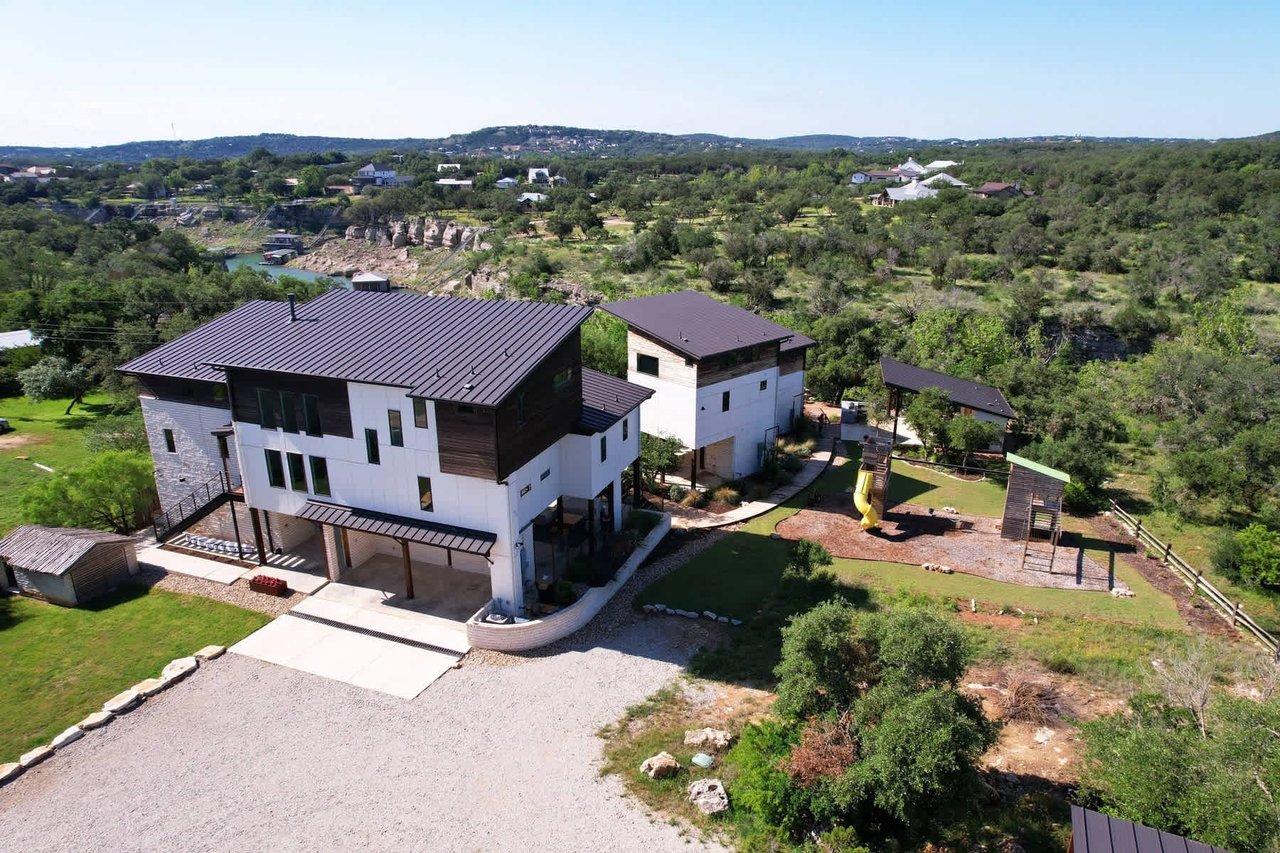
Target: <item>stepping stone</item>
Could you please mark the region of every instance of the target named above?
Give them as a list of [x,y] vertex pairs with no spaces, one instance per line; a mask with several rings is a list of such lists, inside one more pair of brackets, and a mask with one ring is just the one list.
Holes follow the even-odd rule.
[[91,714],[78,724],[79,728],[85,731],[96,729],[106,725],[112,718],[112,714],[105,711],[100,711]]
[[138,704],[142,700],[140,695],[136,690],[130,689],[118,694],[103,705],[103,711],[112,714],[124,714]]
[[0,786],[16,778],[22,771],[22,765],[18,762],[11,762],[0,764]]
[[215,659],[223,655],[226,650],[226,646],[216,645],[208,645],[195,652],[194,656],[197,661],[203,662]]
[[160,677],[168,684],[172,684],[183,679],[198,668],[199,663],[193,655],[176,659],[164,667]]
[[84,736],[84,731],[77,726],[72,726],[53,738],[50,745],[55,749],[61,749],[70,744],[80,739]]
[[132,690],[143,697],[149,697],[154,695],[165,689],[170,683],[160,678],[148,678],[134,685]]
[[25,770],[43,761],[54,754],[54,749],[47,745],[43,745],[27,752],[20,757],[19,762],[20,766]]

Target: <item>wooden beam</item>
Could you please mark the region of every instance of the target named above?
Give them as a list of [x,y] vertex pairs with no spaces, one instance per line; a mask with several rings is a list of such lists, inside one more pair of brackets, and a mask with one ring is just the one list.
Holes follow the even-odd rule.
[[244,557],[239,526],[235,510],[235,500],[228,500],[227,503],[231,517],[234,537],[235,537],[238,559],[243,560]]
[[692,455],[690,474],[690,491],[696,491],[697,480],[698,454],[696,448]]
[[250,507],[249,511],[259,565],[266,565],[266,552],[263,537],[262,527],[257,509]]
[[411,560],[408,540],[398,540],[400,541],[405,579],[405,598],[414,600],[415,596],[413,581]]

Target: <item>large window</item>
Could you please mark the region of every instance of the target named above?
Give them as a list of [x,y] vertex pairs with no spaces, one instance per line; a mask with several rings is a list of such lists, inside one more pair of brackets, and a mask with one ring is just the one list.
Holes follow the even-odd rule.
[[622,423],[622,439],[624,442],[628,440],[629,436],[629,420],[630,414],[624,416]]
[[325,496],[330,496],[331,492],[327,469],[327,462],[325,458],[313,456],[310,459],[311,474],[313,489],[315,494]]
[[298,433],[297,393],[285,391],[280,394],[282,409],[282,424],[284,431],[292,433]]
[[400,447],[404,446],[402,422],[401,412],[397,409],[390,409],[388,412],[389,434],[389,440],[391,445]]
[[722,394],[722,412],[727,412],[730,408],[730,392],[725,390]]
[[659,374],[659,365],[658,358],[651,355],[641,354],[637,354],[637,359],[636,368],[638,372],[657,377]]
[[365,435],[367,459],[370,464],[380,464],[380,453],[378,439],[378,434],[376,429],[371,429],[365,428]]
[[422,511],[429,512],[433,511],[433,499],[432,486],[430,477],[424,477],[420,476],[417,478],[420,501],[420,507]]
[[426,400],[421,398],[412,398],[414,424],[416,428],[427,429],[429,426]]
[[319,401],[317,395],[307,394],[302,395],[304,414],[305,431],[307,435],[316,436],[322,436],[322,430]]
[[176,453],[176,444],[173,429],[163,429],[163,436],[167,452],[172,453]]
[[290,452],[286,454],[290,483],[293,490],[303,492],[307,492],[307,485],[303,455],[299,453]]
[[277,429],[279,424],[280,397],[278,392],[259,388],[257,391],[257,395],[260,412],[260,424],[263,429]]
[[276,488],[285,488],[285,481],[283,461],[280,451],[267,449],[265,454],[269,485]]

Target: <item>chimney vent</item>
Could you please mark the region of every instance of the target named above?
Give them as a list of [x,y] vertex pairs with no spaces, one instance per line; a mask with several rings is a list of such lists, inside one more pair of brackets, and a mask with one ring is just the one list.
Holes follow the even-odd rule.
[[287,296],[290,314],[290,322],[297,322],[296,307],[296,294],[290,291]]

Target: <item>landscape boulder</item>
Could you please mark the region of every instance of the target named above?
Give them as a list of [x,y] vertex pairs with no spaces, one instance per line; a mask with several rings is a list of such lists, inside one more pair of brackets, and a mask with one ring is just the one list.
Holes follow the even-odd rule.
[[685,731],[683,742],[685,746],[698,747],[720,750],[726,749],[732,744],[733,736],[730,732],[709,727]]
[[0,765],[0,786],[17,777],[22,771],[22,765],[18,762],[9,762]]
[[1135,596],[1133,590],[1126,586],[1116,586],[1110,590],[1111,596],[1117,598],[1131,598]]
[[70,744],[80,739],[84,736],[84,731],[78,726],[72,726],[53,738],[50,745],[55,749],[61,749]]
[[161,678],[148,678],[134,685],[132,690],[143,697],[150,697],[160,692],[170,685],[168,682]]
[[197,661],[204,662],[217,658],[224,654],[226,650],[226,646],[216,645],[211,645],[203,647],[193,654]]
[[365,236],[365,231],[361,226],[355,225],[349,225],[345,231],[345,239],[350,240],[362,240]]
[[191,656],[174,659],[164,667],[161,674],[161,679],[170,684],[176,683],[195,671],[199,665],[196,657]]
[[710,815],[720,814],[728,810],[729,804],[727,792],[719,779],[710,778],[697,780],[688,787],[689,801],[698,808],[703,814]]
[[31,750],[21,756],[19,760],[20,766],[25,770],[43,761],[54,754],[54,749],[46,744]]
[[130,689],[118,694],[103,705],[102,711],[113,714],[124,714],[138,704],[142,700],[140,695],[136,690]]
[[640,767],[641,772],[655,780],[667,778],[674,775],[681,770],[681,766],[677,760],[667,752],[663,751],[645,760]]
[[113,715],[105,711],[98,711],[88,716],[78,724],[79,728],[85,731],[96,729],[106,725],[111,720]]

